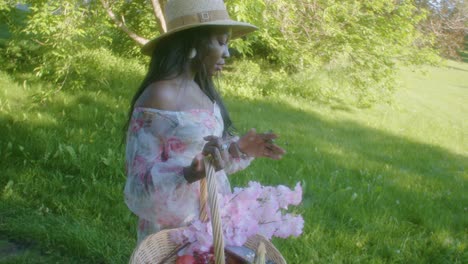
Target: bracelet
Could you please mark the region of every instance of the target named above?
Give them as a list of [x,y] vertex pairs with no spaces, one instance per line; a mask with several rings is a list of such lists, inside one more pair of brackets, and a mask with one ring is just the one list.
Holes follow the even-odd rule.
[[249,155],[241,151],[236,141],[234,142],[232,142],[231,145],[233,145],[235,149],[235,153],[236,152],[233,156],[232,152],[231,154],[234,158],[238,158],[245,159],[249,158]]

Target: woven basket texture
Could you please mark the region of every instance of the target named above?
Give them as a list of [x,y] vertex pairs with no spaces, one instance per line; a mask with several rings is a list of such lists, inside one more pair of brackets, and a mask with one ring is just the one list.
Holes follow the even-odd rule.
[[[134,250],[129,263],[132,264],[159,264],[163,259],[167,257],[175,250],[181,246],[176,244],[170,239],[169,234],[173,229],[167,229],[169,230],[164,230],[149,236],[140,243],[138,247]],[[266,259],[272,261],[277,264],[286,264],[285,260],[281,254],[273,244],[264,237],[259,234],[248,239],[248,241],[243,245],[255,252],[260,242],[264,243],[266,250]],[[175,254],[166,260],[165,263],[172,264],[176,262],[177,254]]]

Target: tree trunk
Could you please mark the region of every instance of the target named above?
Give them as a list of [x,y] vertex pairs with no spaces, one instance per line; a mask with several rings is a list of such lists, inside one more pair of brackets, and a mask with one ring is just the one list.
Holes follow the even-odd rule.
[[109,16],[120,29],[129,35],[129,37],[133,39],[138,45],[142,46],[148,42],[149,40],[136,34],[136,33],[130,30],[125,24],[125,23],[118,19],[109,6],[109,4],[106,0],[101,0],[101,2],[106,11]]
[[158,21],[159,30],[161,34],[167,32],[167,30],[165,18],[163,12],[165,1],[163,0],[151,0],[155,17]]

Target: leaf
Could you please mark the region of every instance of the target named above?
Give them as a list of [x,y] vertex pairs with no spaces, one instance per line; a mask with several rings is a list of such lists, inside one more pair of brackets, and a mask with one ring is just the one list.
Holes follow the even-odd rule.
[[72,146],[68,146],[68,145],[64,147],[65,149],[69,154],[73,160],[73,161],[77,161],[78,159],[75,151],[73,147]]

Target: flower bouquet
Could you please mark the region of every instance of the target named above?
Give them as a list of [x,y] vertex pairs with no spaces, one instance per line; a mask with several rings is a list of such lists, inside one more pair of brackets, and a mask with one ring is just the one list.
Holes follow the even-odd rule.
[[[286,212],[289,205],[298,205],[302,199],[302,188],[298,183],[293,190],[281,185],[276,187],[262,186],[257,182],[250,182],[246,188],[235,188],[233,193],[225,195],[218,194],[218,198],[219,204],[223,235],[226,246],[236,247],[240,247],[244,245],[250,237],[259,234],[269,240],[274,236],[282,238],[286,238],[290,236],[299,236],[302,232],[304,223],[303,218]],[[179,256],[190,255],[195,257],[200,256],[206,259],[210,252],[213,242],[213,234],[211,224],[197,219],[186,228],[173,230],[170,234],[170,238],[176,243],[180,245],[188,244],[188,246],[179,252]]]
[[[291,236],[301,235],[304,222],[302,217],[287,213],[288,206],[300,204],[302,197],[302,188],[298,183],[293,191],[285,186],[271,187],[265,187],[253,181],[245,188],[235,188],[232,194],[220,195],[217,191],[214,169],[209,159],[205,158],[205,164],[207,171],[207,177],[201,180],[200,186],[200,220],[192,222],[189,226],[161,231],[148,237],[140,243],[134,251],[130,260],[131,264],[142,263],[197,263],[214,263],[219,264],[230,263],[252,263],[255,257],[255,263],[271,263],[282,264],[286,262],[280,253],[269,240],[274,236],[285,238]],[[250,260],[247,256],[251,256]]]

